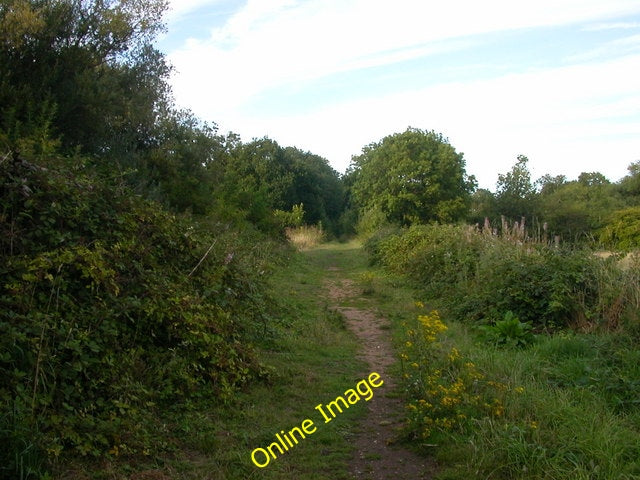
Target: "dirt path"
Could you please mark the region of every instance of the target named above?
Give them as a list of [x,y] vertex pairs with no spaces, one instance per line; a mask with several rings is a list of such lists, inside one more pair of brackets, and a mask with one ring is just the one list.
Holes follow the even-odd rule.
[[419,456],[395,443],[397,433],[402,421],[403,409],[402,401],[392,396],[395,385],[390,369],[395,360],[391,343],[389,324],[388,320],[376,314],[374,308],[356,308],[344,305],[351,301],[360,299],[361,293],[349,279],[343,278],[338,267],[332,266],[327,269],[333,273],[325,284],[331,307],[343,314],[349,329],[354,332],[361,342],[361,358],[369,364],[369,372],[378,372],[385,383],[371,400],[367,402],[368,413],[355,440],[356,453],[351,463],[351,472],[355,480],[415,480],[432,478],[435,468],[433,462]]

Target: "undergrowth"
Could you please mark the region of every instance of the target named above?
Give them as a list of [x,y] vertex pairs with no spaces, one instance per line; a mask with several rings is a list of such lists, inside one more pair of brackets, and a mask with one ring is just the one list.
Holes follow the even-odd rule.
[[536,243],[523,243],[481,232],[471,227],[447,225],[413,226],[405,231],[390,231],[388,235],[373,237],[365,244],[372,260],[393,271],[408,276],[428,299],[451,316],[461,321],[482,324],[494,324],[510,312],[521,321],[529,324],[537,331],[551,331],[567,327],[615,329],[623,323],[639,323],[638,309],[640,297],[639,268],[636,261],[627,268],[621,268],[615,255],[605,259],[597,256],[588,250],[562,248]]
[[638,352],[638,268],[633,261],[621,265],[615,255],[605,261],[586,251],[532,245],[488,235],[460,226],[423,226],[372,237],[367,246],[375,263],[383,265],[390,274],[409,279],[416,296],[440,312],[418,309],[413,320],[406,320],[407,313],[416,311],[408,307],[395,323],[406,404],[406,436],[410,444],[438,460],[441,469],[436,477],[440,480],[467,479],[640,479],[640,358]]
[[269,302],[264,283],[279,246],[249,229],[241,230],[213,223],[200,224],[194,219],[172,215],[154,203],[134,195],[115,178],[102,177],[86,168],[81,159],[31,159],[15,156],[0,163],[0,257],[0,378],[0,445],[0,478],[36,478],[71,456],[106,458],[152,456],[172,449],[171,441],[158,434],[158,412],[202,396],[225,400],[246,383],[266,375],[249,340],[263,333],[269,321]]

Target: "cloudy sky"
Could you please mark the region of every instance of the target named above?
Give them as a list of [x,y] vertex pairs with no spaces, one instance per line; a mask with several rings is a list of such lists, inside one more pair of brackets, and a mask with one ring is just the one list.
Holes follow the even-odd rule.
[[640,0],[440,0],[173,0],[167,19],[168,32],[158,43],[176,69],[172,82],[177,103],[192,110],[201,119],[218,124],[221,134],[232,130],[246,140],[268,136],[283,146],[294,146],[326,157],[334,168],[342,173],[363,146],[410,127],[441,132],[466,159],[468,173],[476,176],[481,187],[494,190],[498,173],[508,172],[519,154],[528,155],[534,179],[546,173],[576,178],[582,171],[600,171],[614,182],[626,174],[626,166],[640,159]]

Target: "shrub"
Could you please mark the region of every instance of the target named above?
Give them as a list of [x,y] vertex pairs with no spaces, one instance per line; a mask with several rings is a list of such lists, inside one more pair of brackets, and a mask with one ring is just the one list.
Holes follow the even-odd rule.
[[432,295],[445,289],[455,289],[458,284],[467,282],[474,274],[483,238],[467,226],[439,225],[423,225],[411,227],[399,235],[389,237],[386,241],[382,241],[379,255],[383,264],[397,272],[406,274],[417,282],[424,289],[427,294]]
[[502,321],[507,311],[539,331],[568,327],[592,328],[598,325],[613,327],[618,326],[625,314],[637,317],[633,307],[638,304],[638,266],[624,271],[616,266],[615,259],[602,259],[585,250],[557,248],[540,244],[520,243],[477,231],[465,226],[432,225],[412,227],[398,234],[387,236],[369,245],[370,256],[391,270],[408,276],[430,300],[435,301],[458,320],[488,324]]
[[99,177],[85,169],[81,161],[50,160],[45,165],[19,157],[0,163],[0,192],[3,208],[0,214],[0,372],[0,444],[12,446],[0,452],[0,463],[12,478],[25,462],[36,465],[34,456],[57,457],[68,452],[90,456],[146,455],[167,447],[165,440],[155,434],[156,411],[202,394],[224,399],[263,371],[245,339],[265,315],[264,273],[270,268],[264,257],[271,248],[268,240],[251,232],[230,231],[221,226],[200,224],[169,214],[157,204],[143,200],[111,179]]

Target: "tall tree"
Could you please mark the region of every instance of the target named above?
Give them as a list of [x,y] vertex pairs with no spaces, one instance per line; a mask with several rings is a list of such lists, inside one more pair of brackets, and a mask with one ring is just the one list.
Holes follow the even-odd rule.
[[532,183],[530,173],[527,164],[529,160],[525,155],[519,155],[516,162],[510,171],[505,174],[499,174],[496,190],[496,196],[498,212],[503,215],[514,220],[519,220],[521,216],[530,218],[536,214],[536,190]]
[[290,147],[285,149],[285,153],[291,160],[294,174],[293,179],[292,190],[287,199],[287,209],[297,204],[304,204],[304,222],[308,224],[316,224],[320,222],[335,233],[338,220],[343,210],[345,201],[345,194],[344,187],[337,172],[331,167],[326,159],[317,155],[294,148]]
[[448,222],[461,219],[466,215],[470,201],[470,195],[475,186],[475,179],[466,175],[464,155],[457,152],[442,135],[434,132],[410,128],[404,132],[385,137],[380,142],[371,144],[363,148],[362,154],[352,158],[353,194],[358,205],[364,210],[380,209],[389,221],[405,225],[435,221]]
[[[164,0],[5,0],[0,5],[0,109],[3,113],[1,128],[4,132],[1,141],[11,148],[25,148],[25,139],[32,139],[34,147],[43,132],[60,141],[68,151],[79,147],[92,154],[104,154],[113,148],[114,139],[129,139],[132,146],[147,140],[158,109],[167,99],[166,77],[169,71],[163,57],[150,45],[154,37],[163,27],[162,16],[167,4]],[[137,138],[131,140],[132,132],[138,132]]]

